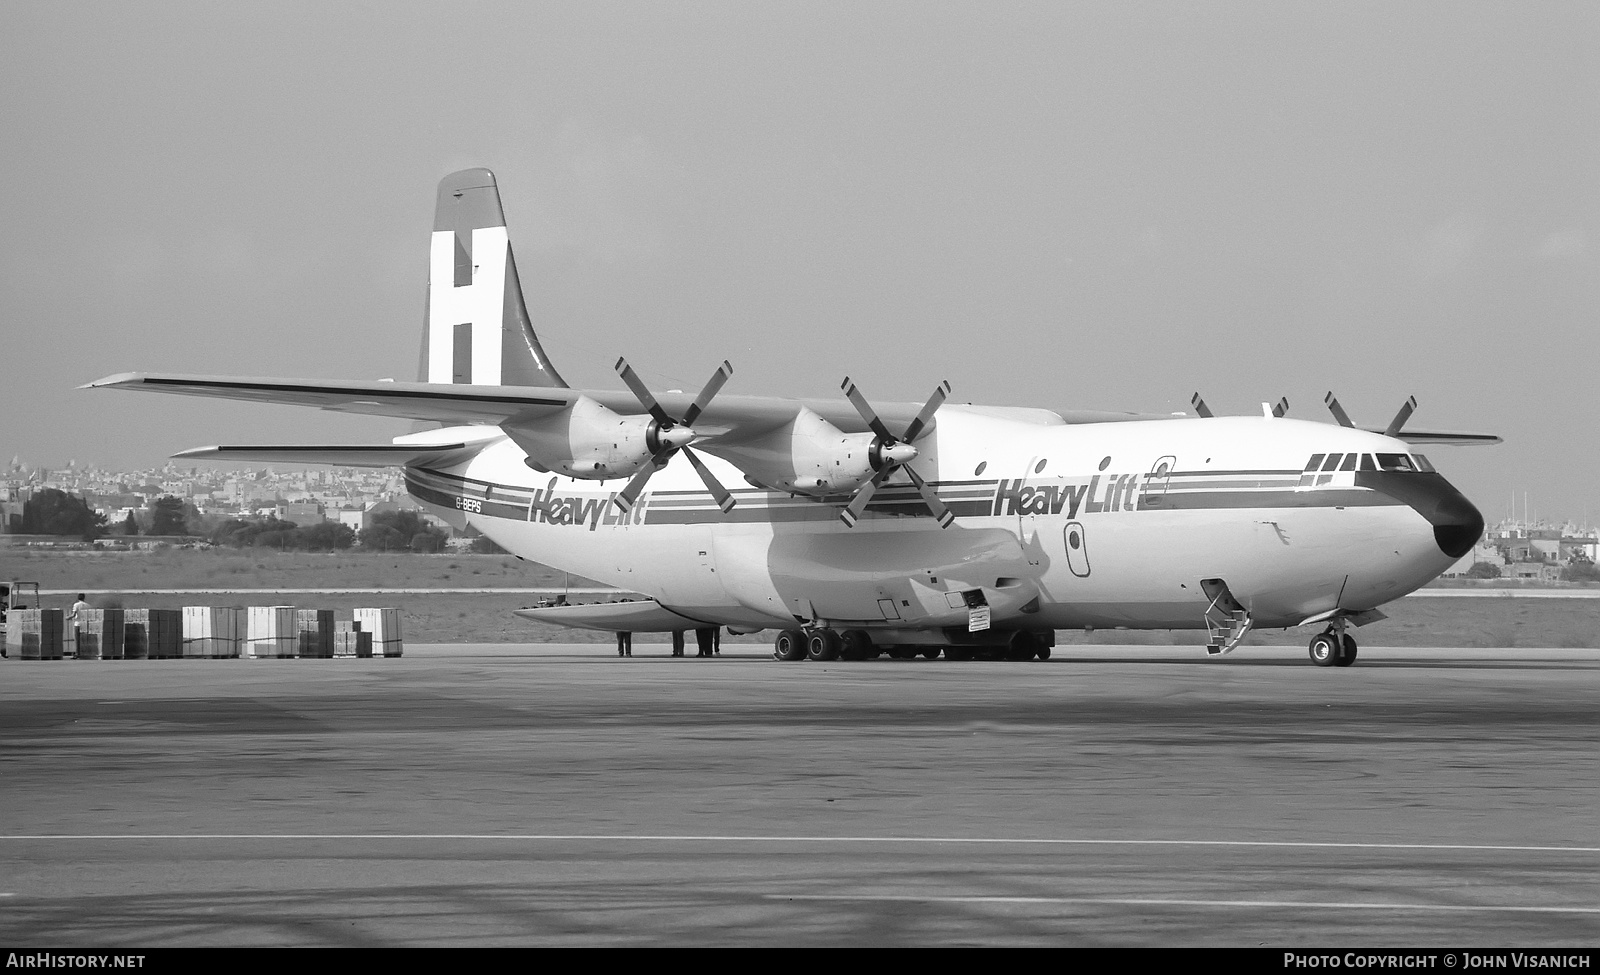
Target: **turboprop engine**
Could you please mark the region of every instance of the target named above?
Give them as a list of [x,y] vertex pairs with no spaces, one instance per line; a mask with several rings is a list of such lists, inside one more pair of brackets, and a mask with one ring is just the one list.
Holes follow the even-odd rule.
[[873,433],[847,434],[812,410],[802,407],[791,421],[761,436],[734,443],[720,442],[700,448],[732,463],[763,487],[820,498],[852,495],[883,468],[904,464],[917,456],[916,447],[902,443],[883,444]]
[[634,476],[660,452],[679,449],[693,441],[695,431],[685,425],[665,425],[650,415],[623,416],[588,397],[580,396],[567,408],[549,416],[506,424],[501,428],[526,453],[529,465],[581,479],[602,480]]

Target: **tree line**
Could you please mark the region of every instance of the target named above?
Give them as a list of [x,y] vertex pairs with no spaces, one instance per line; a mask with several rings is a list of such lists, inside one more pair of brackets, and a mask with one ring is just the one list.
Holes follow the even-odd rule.
[[[170,494],[156,499],[145,512],[143,528],[133,512],[113,528],[103,516],[92,509],[84,498],[55,489],[38,490],[24,505],[20,523],[13,527],[23,534],[76,536],[88,540],[115,535],[204,536],[214,545],[233,547],[258,547],[306,551],[330,551],[357,548],[374,551],[434,553],[443,551],[447,534],[428,523],[415,511],[386,512],[373,516],[370,526],[359,531],[340,523],[327,522],[304,526],[272,516],[261,519],[207,519],[192,505]],[[485,539],[475,540],[473,550],[495,551],[499,550]]]

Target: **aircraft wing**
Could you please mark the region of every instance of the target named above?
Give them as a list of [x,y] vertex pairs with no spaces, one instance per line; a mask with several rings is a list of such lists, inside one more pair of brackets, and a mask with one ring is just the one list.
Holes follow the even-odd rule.
[[426,445],[387,444],[307,445],[223,445],[194,448],[174,454],[173,458],[241,462],[321,464],[330,466],[384,468],[426,463],[449,464],[455,454],[469,452],[472,446],[465,443]]
[[1389,435],[1411,444],[1426,444],[1464,446],[1492,445],[1502,443],[1504,439],[1497,435],[1477,433],[1434,431],[1405,430],[1390,435],[1384,428],[1368,428],[1371,432]]
[[[583,390],[559,387],[502,386],[361,380],[316,380],[126,373],[99,379],[80,388],[116,388],[319,408],[327,410],[457,424],[515,425],[516,421],[535,419],[566,408],[583,395],[622,415],[647,412],[629,390]],[[800,406],[808,407],[845,432],[864,432],[870,429],[846,399],[818,400],[723,394],[710,402],[693,425],[702,436],[738,438],[757,435],[792,420]],[[974,407],[981,411],[1045,425],[1153,418],[1138,414],[1078,410],[1064,414],[1032,408]],[[921,403],[886,403],[878,407],[879,415],[893,427],[905,428],[923,407]],[[681,416],[695,399],[693,393],[667,392],[655,394],[667,412]]]

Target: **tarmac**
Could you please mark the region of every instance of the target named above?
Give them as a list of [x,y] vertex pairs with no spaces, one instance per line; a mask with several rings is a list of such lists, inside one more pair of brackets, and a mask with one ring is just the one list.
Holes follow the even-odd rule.
[[1600,943],[1600,651],[1367,648],[1351,669],[1312,668],[1302,647],[1248,647],[1217,661],[1187,647],[1065,646],[1047,663],[895,661],[778,664],[761,645],[725,645],[721,659],[670,658],[666,647],[638,643],[630,660],[604,645],[410,645],[401,659],[0,662],[0,945],[29,952],[186,946],[947,945],[1550,948]]

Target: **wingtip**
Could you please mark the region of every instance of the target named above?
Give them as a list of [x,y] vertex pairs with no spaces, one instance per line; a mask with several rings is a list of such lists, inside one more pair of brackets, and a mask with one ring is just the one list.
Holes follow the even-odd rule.
[[118,386],[136,382],[142,378],[141,374],[133,372],[125,372],[107,376],[79,386],[78,389],[88,389]]

